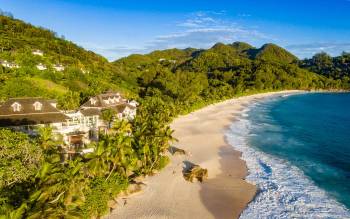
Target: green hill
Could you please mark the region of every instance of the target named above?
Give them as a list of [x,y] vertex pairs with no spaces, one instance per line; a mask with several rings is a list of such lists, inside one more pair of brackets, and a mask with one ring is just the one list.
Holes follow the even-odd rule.
[[[80,97],[78,101],[84,101],[86,97],[107,90],[117,90],[123,93],[127,96],[137,96],[137,88],[127,83],[118,72],[118,69],[103,57],[85,49],[61,37],[49,30],[26,23],[20,20],[0,15],[0,61],[18,65],[19,68],[0,67],[0,101],[10,97],[25,96],[42,96],[50,98],[64,99],[65,94],[69,91],[76,93],[76,96]],[[59,71],[54,68],[55,65],[61,65],[65,70]],[[47,69],[38,69],[38,64],[42,64]],[[33,54],[35,50],[40,50],[43,54]],[[19,83],[24,84],[23,88],[15,85]]]
[[298,58],[286,50],[274,44],[265,44],[259,49],[255,50],[251,50],[250,53],[254,59],[257,59],[267,61],[290,63],[294,62],[298,60]]
[[255,49],[256,48],[251,45],[247,43],[243,42],[235,42],[231,44],[232,47],[239,51],[243,52],[247,51],[251,49]]
[[342,80],[345,85],[343,86],[348,86],[349,88],[350,78],[350,53],[343,52],[343,54],[339,56],[335,57],[331,57],[331,56],[323,52],[324,53],[319,53],[314,55],[312,58],[303,60],[299,62],[301,67],[325,76],[330,78]]
[[153,96],[161,97],[164,101],[171,103],[175,103],[175,107],[180,111],[184,111],[199,107],[209,103],[239,95],[268,91],[288,89],[335,89],[344,88],[344,84],[341,80],[337,80],[317,74],[299,66],[297,58],[286,50],[273,44],[267,44],[258,49],[248,44],[240,42],[236,42],[232,44],[217,43],[209,49],[171,50],[158,51],[144,55],[133,55],[114,62],[114,65],[118,67],[121,71],[128,75],[129,83],[133,83],[140,87],[140,94],[142,97]]

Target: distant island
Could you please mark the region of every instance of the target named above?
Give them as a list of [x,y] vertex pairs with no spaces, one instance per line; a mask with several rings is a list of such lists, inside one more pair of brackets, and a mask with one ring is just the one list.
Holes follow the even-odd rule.
[[[187,114],[208,105],[241,96],[284,90],[322,90],[333,91],[350,90],[350,53],[344,52],[340,57],[332,57],[322,52],[309,59],[301,60],[286,50],[274,44],[265,44],[260,49],[243,42],[235,42],[231,44],[218,43],[207,49],[172,49],[157,51],[144,55],[136,54],[111,62],[102,56],[86,50],[52,31],[32,25],[5,15],[0,15],[0,106],[4,106],[12,98],[42,98],[45,105],[49,106],[49,100],[57,99],[57,112],[75,112],[94,97],[110,91],[120,94],[125,99],[135,100],[140,104],[131,119],[118,116],[116,112],[108,111],[101,118],[108,127],[97,134],[89,147],[92,151],[68,158],[62,155],[61,145],[75,147],[52,135],[52,126],[39,120],[36,131],[32,136],[5,125],[0,129],[0,175],[2,179],[0,186],[0,217],[9,218],[40,218],[57,217],[96,218],[107,214],[117,206],[116,197],[121,194],[128,194],[140,189],[142,185],[136,179],[140,177],[155,174],[170,162],[168,148],[175,139],[169,125],[176,116]],[[21,110],[21,106],[13,105],[13,110]],[[32,107],[42,107],[41,102]]]

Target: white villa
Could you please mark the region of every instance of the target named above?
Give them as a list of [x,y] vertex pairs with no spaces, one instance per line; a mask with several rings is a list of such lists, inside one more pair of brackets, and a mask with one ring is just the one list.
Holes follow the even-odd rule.
[[41,71],[48,69],[47,68],[44,64],[40,63],[37,65],[36,64],[37,69]]
[[13,62],[9,62],[6,60],[2,61],[0,61],[1,65],[7,68],[12,68],[10,69],[14,68],[18,68],[21,67],[17,64]]
[[65,121],[70,118],[56,108],[56,102],[52,100],[47,100],[40,98],[12,98],[0,105],[0,127],[8,127],[12,128],[16,130],[23,131],[34,136],[35,132],[34,128],[39,125],[50,125],[55,131],[63,128]]
[[94,110],[99,113],[100,113],[105,109],[111,109],[115,111],[117,116],[117,118],[122,119],[122,118],[133,119],[136,115],[136,108],[138,104],[136,101],[130,101],[122,98],[120,94],[119,93],[107,92],[108,93],[101,94],[94,97],[92,97],[85,103],[81,106],[81,110]]
[[167,61],[174,64],[178,61],[174,60],[168,60],[164,58],[161,58],[157,61],[162,62],[163,62]]
[[44,54],[44,52],[40,50],[33,50],[32,53],[34,55],[43,56]]
[[108,128],[105,122],[101,117],[103,109],[113,109],[116,113],[116,119],[133,119],[136,113],[137,102],[127,100],[122,98],[119,93],[110,93],[101,94],[92,98],[78,109],[74,111],[61,111],[57,109],[57,102],[54,100],[48,100],[41,98],[12,98],[1,104],[0,105],[0,127],[7,127],[15,130],[24,132],[30,135],[37,135],[37,127],[48,126],[53,127],[53,132],[57,138],[62,138],[64,144],[62,146],[66,154],[85,153],[90,150],[84,147],[92,141],[98,141],[99,132],[105,132]]
[[53,65],[54,70],[59,71],[60,72],[65,70],[65,67],[63,65],[59,64],[54,64],[56,65]]

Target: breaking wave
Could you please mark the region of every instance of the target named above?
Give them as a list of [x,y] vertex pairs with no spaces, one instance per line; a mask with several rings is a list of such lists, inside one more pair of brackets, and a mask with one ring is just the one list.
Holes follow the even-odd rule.
[[252,125],[248,118],[249,107],[242,114],[240,118],[231,125],[230,130],[226,133],[226,137],[229,143],[237,150],[242,152],[242,158],[246,161],[249,172],[246,180],[259,188],[256,196],[253,200],[242,213],[240,218],[244,219],[261,218],[342,218],[350,218],[350,211],[342,204],[327,195],[325,191],[316,186],[301,170],[291,164],[287,161],[265,153],[249,145],[249,137],[254,134],[249,132]]

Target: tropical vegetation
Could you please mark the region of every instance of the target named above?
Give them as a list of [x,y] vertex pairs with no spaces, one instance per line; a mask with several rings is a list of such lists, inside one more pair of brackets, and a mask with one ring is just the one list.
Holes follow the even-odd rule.
[[[112,111],[104,111],[103,116],[111,128],[107,133],[100,133],[99,141],[88,146],[94,148],[94,153],[76,155],[73,159],[61,159],[60,140],[52,137],[50,127],[40,128],[38,137],[30,137],[25,134],[6,129],[0,129],[0,218],[96,218],[108,213],[114,198],[139,176],[151,174],[164,167],[170,160],[166,155],[169,145],[174,139],[169,124],[175,116],[189,112],[209,104],[237,96],[269,91],[292,89],[314,90],[319,89],[349,89],[349,54],[345,53],[339,57],[332,58],[324,54],[319,54],[308,60],[300,60],[292,54],[277,45],[269,44],[256,48],[246,43],[240,42],[229,44],[218,43],[209,49],[172,49],[154,52],[144,55],[134,55],[110,62],[103,57],[80,47],[49,30],[31,25],[2,13],[0,17],[0,59],[18,64],[20,68],[11,68],[0,66],[0,100],[15,97],[29,96],[34,97],[57,98],[60,108],[64,110],[75,109],[89,97],[107,90],[117,90],[125,96],[135,98],[140,102],[134,121],[116,120]],[[64,71],[57,71],[51,67],[56,64],[65,65]],[[40,62],[48,67],[45,71],[35,68]],[[36,55],[31,52],[38,49],[44,52],[43,56]]]

